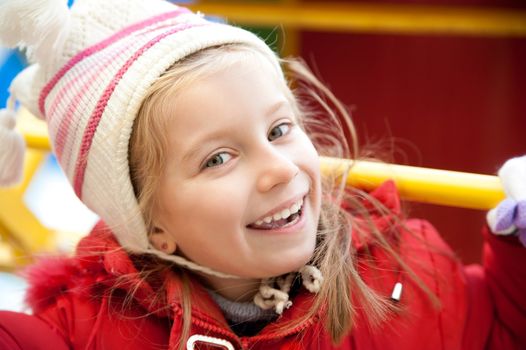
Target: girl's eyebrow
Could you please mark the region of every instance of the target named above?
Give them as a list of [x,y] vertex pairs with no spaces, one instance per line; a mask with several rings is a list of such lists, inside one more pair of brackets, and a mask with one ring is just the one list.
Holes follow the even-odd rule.
[[288,107],[288,103],[289,104],[287,100],[280,100],[280,101],[274,104],[269,108],[267,110],[265,114],[267,116],[269,116],[275,113],[281,109],[285,107]]
[[188,150],[185,154],[182,159],[183,162],[187,162],[191,160],[206,144],[211,143],[217,140],[225,137],[225,135],[229,130],[218,130],[211,133],[206,133],[201,137],[197,138],[196,142],[193,142],[193,144]]
[[[199,136],[193,144],[185,154],[182,159],[183,162],[186,162],[192,159],[207,143],[211,143],[221,138],[225,138],[225,134],[229,132],[229,130],[222,129],[209,133],[204,133],[200,138]],[[269,107],[265,112],[265,116],[270,116],[282,109],[288,107],[288,100],[280,100]]]

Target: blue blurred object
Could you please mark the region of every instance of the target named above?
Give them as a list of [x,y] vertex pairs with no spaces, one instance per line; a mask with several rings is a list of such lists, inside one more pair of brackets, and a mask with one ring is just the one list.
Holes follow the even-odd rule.
[[17,50],[8,49],[4,48],[0,48],[0,108],[4,108],[6,104],[7,99],[9,95],[8,90],[10,84],[12,80],[27,64],[22,54]]

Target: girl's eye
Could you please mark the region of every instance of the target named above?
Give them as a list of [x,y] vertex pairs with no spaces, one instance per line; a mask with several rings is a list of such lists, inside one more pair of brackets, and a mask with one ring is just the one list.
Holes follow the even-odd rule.
[[226,152],[221,152],[214,155],[209,159],[205,162],[204,168],[210,168],[215,167],[221,165],[225,163],[232,158],[232,156]]
[[288,123],[282,123],[271,129],[270,134],[269,132],[268,139],[269,141],[273,141],[285,135],[290,131],[291,125]]

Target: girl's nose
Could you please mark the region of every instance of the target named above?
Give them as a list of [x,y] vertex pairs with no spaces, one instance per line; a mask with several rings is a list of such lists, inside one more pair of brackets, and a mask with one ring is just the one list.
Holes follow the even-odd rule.
[[290,182],[299,172],[298,166],[290,159],[286,156],[276,152],[274,152],[266,157],[260,159],[260,170],[257,181],[257,189],[261,192],[266,192],[278,185]]

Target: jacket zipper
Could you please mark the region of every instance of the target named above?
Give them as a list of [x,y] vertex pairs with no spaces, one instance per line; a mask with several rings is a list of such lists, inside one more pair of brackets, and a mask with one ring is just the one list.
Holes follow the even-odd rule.
[[[226,338],[227,340],[235,342],[235,346],[241,349],[244,349],[241,340],[238,336],[222,327],[214,325],[209,322],[200,319],[192,315],[191,322],[192,324],[206,330],[213,332],[222,336]],[[172,308],[174,312],[178,316],[182,317],[182,310],[176,304],[172,304]]]
[[[258,336],[244,337],[240,337],[223,327],[214,325],[209,322],[194,316],[191,321],[192,324],[201,328],[215,333],[224,337],[228,340],[234,342],[234,346],[242,350],[247,350],[253,344],[260,341],[274,340],[298,333],[314,324],[319,319],[316,317],[309,319],[295,327],[281,332],[277,332]],[[175,306],[178,316],[182,316],[182,310]]]

